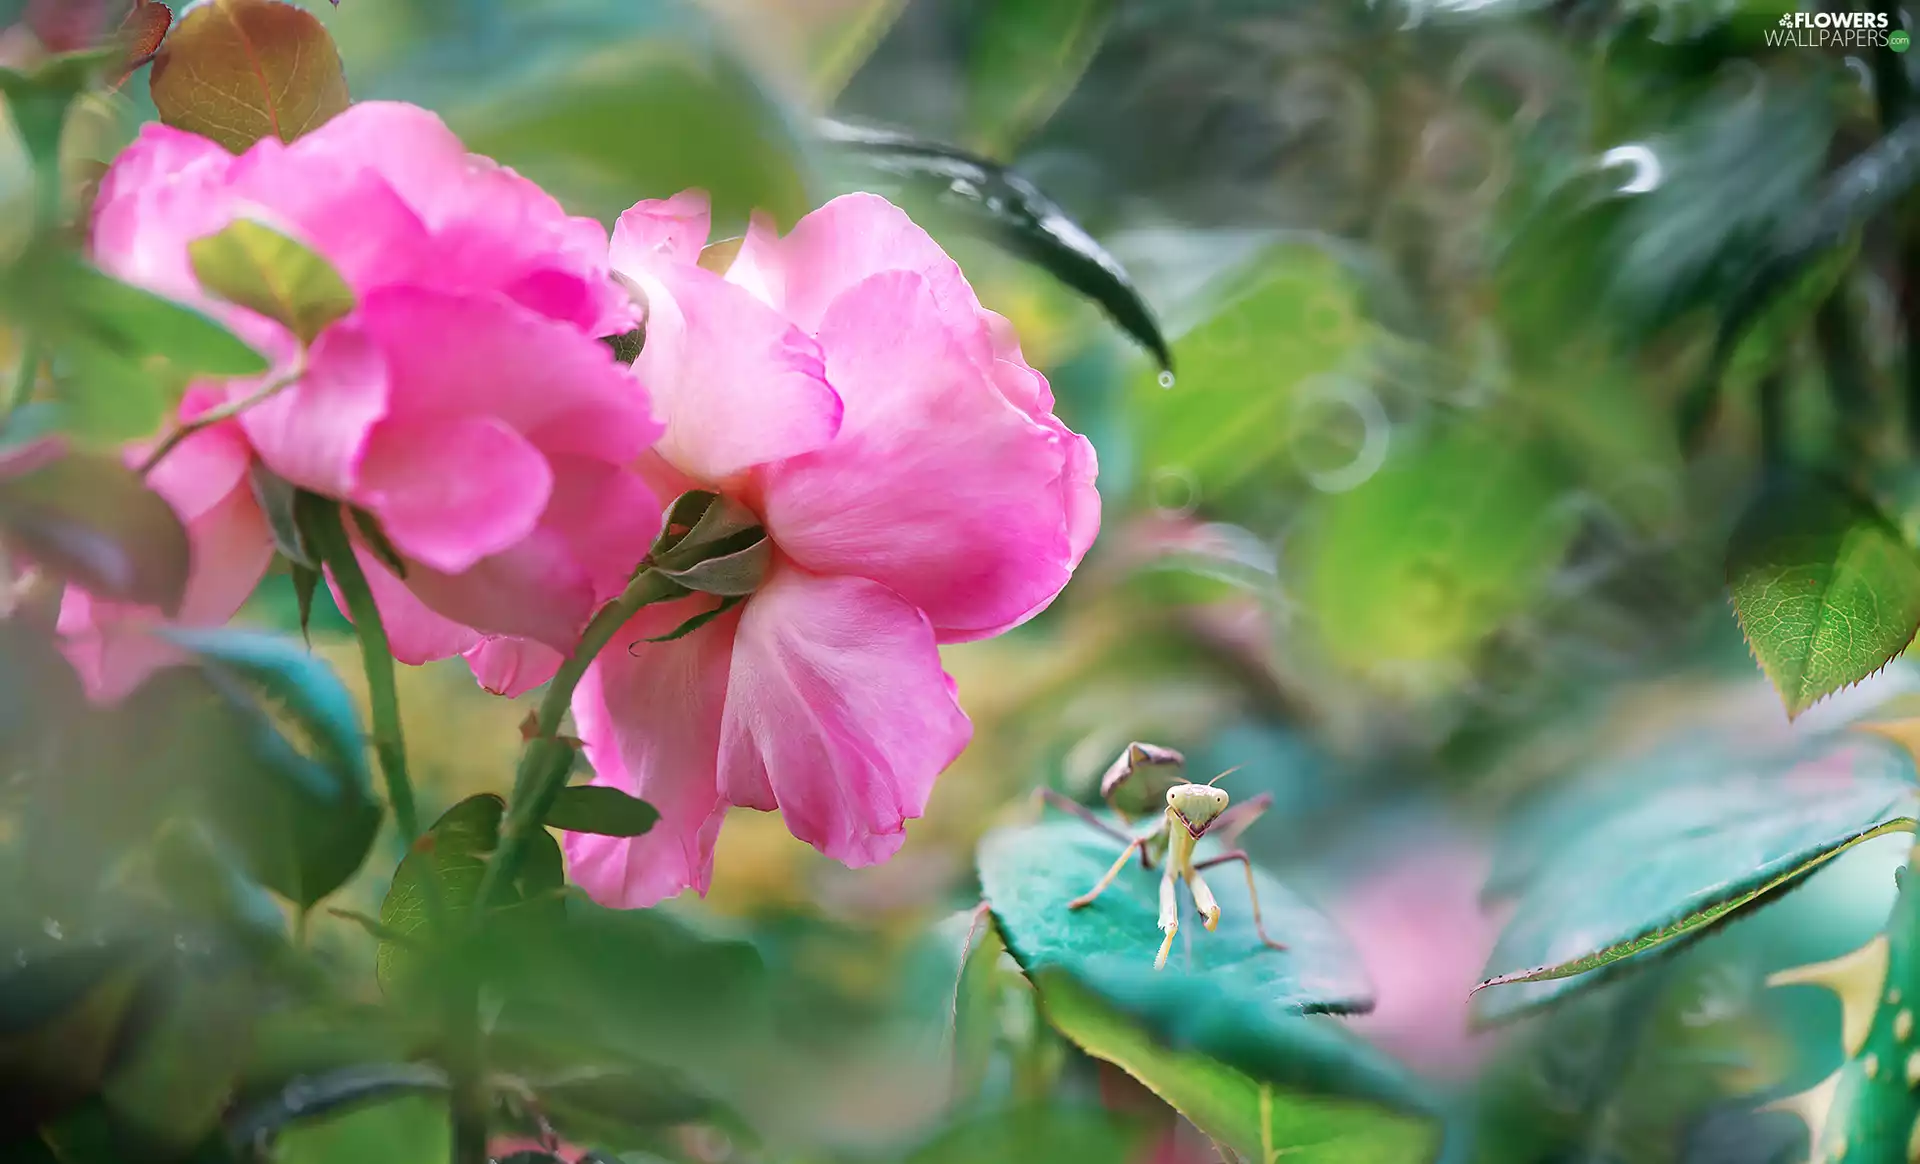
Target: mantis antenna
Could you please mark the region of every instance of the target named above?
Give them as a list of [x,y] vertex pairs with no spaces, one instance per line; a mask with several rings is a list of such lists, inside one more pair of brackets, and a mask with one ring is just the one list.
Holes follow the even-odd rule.
[[1216,785],[1218,781],[1240,770],[1244,765],[1236,765],[1220,773],[1210,780],[1207,785],[1209,787]]

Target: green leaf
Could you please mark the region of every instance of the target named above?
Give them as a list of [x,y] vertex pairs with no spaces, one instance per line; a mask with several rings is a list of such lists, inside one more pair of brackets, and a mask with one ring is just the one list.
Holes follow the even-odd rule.
[[906,1157],[906,1164],[997,1164],[1018,1160],[1045,1161],[1055,1164],[1125,1164],[1140,1158],[1148,1143],[1144,1128],[1126,1125],[1102,1109],[1044,1105],[976,1116],[951,1125]]
[[977,1098],[985,1087],[1001,1026],[1001,1005],[1006,984],[1000,961],[1008,951],[989,910],[984,906],[962,915],[967,923],[954,990],[951,1015],[956,1099],[963,1104]]
[[450,1122],[445,1099],[408,1096],[345,1112],[334,1117],[295,1124],[279,1137],[274,1164],[443,1164],[450,1158]]
[[76,344],[61,353],[54,376],[54,389],[61,413],[62,427],[85,439],[116,444],[152,434],[158,429],[174,396],[168,381],[158,369],[118,357],[104,348]]
[[600,785],[580,785],[562,788],[549,811],[545,823],[548,827],[568,831],[620,837],[638,837],[649,831],[658,820],[659,814],[654,807],[618,789]]
[[[1431,1164],[1442,1131],[1430,1103],[1397,1068],[1330,1019],[1248,1010],[1193,989],[1191,984],[1139,976],[1117,1006],[1063,970],[1049,969],[1036,978],[1049,1020],[1087,1053],[1123,1068],[1212,1138],[1250,1159],[1306,1164]],[[1154,1014],[1170,1033],[1157,1039],[1126,1012]]]
[[[400,862],[380,910],[378,922],[391,933],[423,942],[428,938],[430,880],[435,881],[448,924],[458,925],[471,913],[488,858],[497,847],[506,802],[494,793],[471,796],[446,811]],[[538,835],[516,882],[517,894],[495,910],[506,910],[528,901],[557,913],[563,906],[556,893],[563,883],[562,861],[556,843],[544,831]],[[377,954],[377,973],[382,986],[391,993],[408,989],[412,976],[428,968],[430,958],[422,948],[389,941],[380,943]]]
[[1301,548],[1303,600],[1316,614],[1323,640],[1336,660],[1360,671],[1395,662],[1449,660],[1467,652],[1532,601],[1538,588],[1560,562],[1577,524],[1558,502],[1556,478],[1524,435],[1488,427],[1455,429],[1394,458],[1357,488],[1326,499]]
[[75,452],[28,473],[0,481],[0,533],[13,548],[102,599],[155,606],[172,615],[183,601],[190,568],[190,547],[186,532],[171,507],[116,458]]
[[316,570],[320,564],[317,552],[299,523],[296,512],[296,503],[300,490],[267,468],[263,462],[256,458],[249,465],[249,485],[255,499],[265,517],[277,551],[290,563]]
[[237,154],[269,136],[288,143],[325,123],[349,104],[348,87],[338,52],[324,25],[309,12],[278,0],[210,0],[191,9],[175,24],[153,63],[149,81],[154,106],[164,124],[206,136]]
[[310,346],[324,329],[353,311],[356,301],[353,291],[328,260],[296,240],[257,222],[240,218],[218,233],[194,240],[187,246],[192,268],[202,287],[213,295],[277,321]]
[[142,1141],[178,1154],[190,1149],[218,1126],[246,1060],[253,1008],[258,1004],[243,968],[228,966],[178,982],[152,1023],[143,1030],[137,1048],[106,1083],[102,1093],[108,1111]]
[[1910,757],[1884,740],[1849,731],[1819,737],[1780,756],[1703,741],[1596,771],[1525,818],[1515,840],[1524,848],[1518,860],[1505,854],[1496,872],[1495,887],[1520,892],[1514,911],[1489,960],[1475,1006],[1480,1021],[1503,1020],[1597,984],[1656,950],[1668,953],[1737,915],[1759,908],[1844,851],[1876,835],[1913,829],[1920,802]]
[[58,170],[61,139],[69,110],[76,99],[95,83],[111,53],[97,51],[54,55],[30,72],[0,67],[0,96],[4,96],[8,112],[35,168]]
[[893,177],[909,191],[936,201],[956,214],[961,224],[1011,253],[1040,267],[1059,281],[1095,302],[1164,368],[1172,368],[1172,358],[1156,317],[1123,267],[1062,208],[1027,180],[1007,167],[954,148],[888,132],[834,122],[821,123],[823,137],[846,150],[851,158],[870,170]]
[[[1360,285],[1339,258],[1321,247],[1291,243],[1262,250],[1241,267],[1212,281],[1197,319],[1174,339],[1172,355],[1180,370],[1179,382],[1170,390],[1147,368],[1129,384],[1127,400],[1131,428],[1140,442],[1144,476],[1166,471],[1190,478],[1199,497],[1214,507],[1238,489],[1263,488],[1292,463],[1293,433],[1304,410],[1316,405],[1303,393],[1356,358],[1374,334],[1364,315]],[[1327,456],[1330,464],[1345,464],[1362,455],[1362,443]]]
[[1037,5],[1025,0],[991,0],[970,21],[971,44],[967,61],[967,121],[969,141],[985,155],[1006,156],[1043,124],[1080,78],[1101,42],[1116,5],[1114,0],[1062,0]]
[[114,1063],[128,1024],[135,1019],[136,998],[152,967],[150,954],[129,941],[58,949],[17,950],[22,957],[0,973],[0,1086],[9,1099],[0,1113],[0,1142],[15,1138],[75,1107],[95,1090]]
[[282,636],[239,630],[189,630],[173,628],[165,636],[200,657],[202,672],[221,696],[247,762],[206,773],[216,822],[262,882],[302,906],[310,906],[335,890],[357,871],[371,847],[383,812],[372,791],[365,739],[351,696],[328,665]]
[[1752,503],[1734,531],[1727,552],[1727,578],[1735,614],[1757,661],[1778,690],[1790,719],[1832,693],[1872,675],[1907,647],[1920,627],[1920,553],[1872,502],[1833,480],[1793,473],[1772,481]]
[[254,376],[268,370],[268,359],[207,315],[112,278],[63,251],[39,251],[28,256],[9,273],[0,287],[0,304],[29,328],[49,337],[63,354],[88,346],[126,362],[140,363],[150,359],[164,360],[176,376]]
[[[1077,820],[1058,820],[996,831],[981,843],[978,866],[985,895],[1012,954],[1029,974],[1051,965],[1066,969],[1098,988],[1111,981],[1129,982],[1137,969],[1150,973],[1162,935],[1157,927],[1159,874],[1131,861],[1099,899],[1083,910],[1070,910],[1067,903],[1095,886],[1120,853],[1120,843]],[[1250,1012],[1363,1011],[1372,1005],[1371,988],[1354,950],[1329,919],[1263,872],[1255,874],[1267,933],[1290,948],[1275,952],[1259,940],[1253,925],[1244,866],[1233,863],[1205,872],[1223,912],[1215,933],[1200,928],[1189,907],[1163,978]],[[1201,860],[1213,849],[1210,839],[1202,841]]]

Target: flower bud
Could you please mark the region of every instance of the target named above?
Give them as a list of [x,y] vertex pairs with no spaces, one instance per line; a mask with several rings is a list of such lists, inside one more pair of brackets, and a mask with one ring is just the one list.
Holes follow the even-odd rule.
[[732,598],[752,593],[763,582],[773,549],[756,514],[730,498],[707,491],[692,491],[677,499],[666,512],[663,531],[655,541],[650,558],[653,569],[690,590]]

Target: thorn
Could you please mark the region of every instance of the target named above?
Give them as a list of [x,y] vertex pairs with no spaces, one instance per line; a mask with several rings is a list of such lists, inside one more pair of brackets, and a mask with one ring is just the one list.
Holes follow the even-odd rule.
[[1844,1070],[1844,1066],[1806,1091],[1780,1098],[1760,1107],[1759,1111],[1785,1111],[1797,1116],[1808,1126],[1813,1154],[1818,1159],[1824,1129]]
[[[536,712],[530,710],[519,726],[520,735],[523,742],[530,742],[541,737]],[[554,735],[553,740],[577,751],[585,745],[579,738],[566,735]]]
[[1790,968],[1771,975],[1767,981],[1768,986],[1817,985],[1830,989],[1839,997],[1842,1007],[1842,1045],[1847,1058],[1855,1058],[1867,1038],[1886,978],[1888,963],[1888,940],[1883,932],[1859,948],[1829,961]]

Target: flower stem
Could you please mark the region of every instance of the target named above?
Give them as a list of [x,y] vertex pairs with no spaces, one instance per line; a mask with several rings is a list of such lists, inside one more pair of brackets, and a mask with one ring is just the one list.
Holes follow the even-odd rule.
[[318,498],[309,517],[323,560],[332,571],[348,609],[361,650],[372,714],[373,738],[397,827],[409,846],[421,835],[414,791],[407,770],[405,745],[399,710],[393,658],[378,608],[345,531],[338,504]]
[[558,738],[560,724],[570,706],[572,695],[592,661],[620,629],[643,607],[686,594],[684,589],[644,563],[623,593],[596,613],[572,654],[563,662],[535,714],[535,733],[523,752],[516,775],[510,806],[496,851],[488,863],[470,917],[476,922],[517,874],[531,840],[541,828],[560,790],[564,787],[572,765],[571,746]]
[[140,465],[138,472],[143,477],[151,473],[161,460],[187,439],[198,432],[232,418],[279,393],[297,382],[305,373],[304,360],[301,365],[285,375],[272,380],[249,395],[208,410],[170,432],[154,449]]
[[44,357],[44,353],[38,336],[30,332],[23,334],[20,360],[4,406],[4,413],[0,413],[0,425],[10,421],[19,408],[30,400],[37,384],[39,371]]

